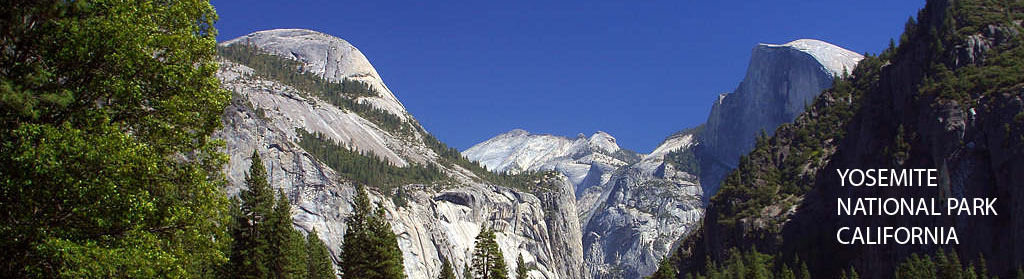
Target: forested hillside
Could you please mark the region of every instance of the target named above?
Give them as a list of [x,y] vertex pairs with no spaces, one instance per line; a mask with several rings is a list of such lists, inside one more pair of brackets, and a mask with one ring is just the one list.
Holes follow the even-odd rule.
[[[854,274],[869,278],[916,278],[934,266],[948,266],[947,270],[929,274],[950,275],[1013,276],[1024,261],[1021,243],[1024,186],[1019,178],[1024,166],[1020,159],[1024,152],[1024,107],[1021,98],[1024,90],[1024,40],[1021,35],[1024,5],[1021,1],[929,1],[916,17],[908,19],[903,35],[879,55],[868,55],[849,76],[835,82],[792,124],[783,125],[770,137],[760,137],[753,152],[742,158],[738,168],[727,176],[718,194],[712,197],[700,232],[690,237],[676,253],[679,278],[690,276],[714,278],[750,274],[791,278],[797,266],[808,265],[809,274],[815,278],[837,278]],[[915,217],[898,216],[844,217],[835,216],[836,198],[894,196],[901,197],[997,197],[999,216],[960,218],[953,216]],[[962,237],[960,245],[839,245],[835,239],[836,226],[882,226],[887,225],[954,226]],[[945,177],[939,187],[906,189],[894,193],[887,190],[839,188],[835,168],[935,168]]]

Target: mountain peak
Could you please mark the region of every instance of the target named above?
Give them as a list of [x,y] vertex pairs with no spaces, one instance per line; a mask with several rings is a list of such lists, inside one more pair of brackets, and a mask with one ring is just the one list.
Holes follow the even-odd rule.
[[756,54],[758,50],[780,48],[786,48],[795,50],[806,53],[818,61],[827,71],[833,75],[841,75],[845,72],[851,72],[858,62],[863,59],[862,55],[823,41],[812,39],[799,39],[781,45],[760,43],[755,49]]
[[219,45],[226,46],[239,43],[248,44],[271,54],[303,63],[303,71],[317,75],[327,80],[338,82],[347,79],[362,81],[368,84],[380,94],[378,96],[366,97],[360,97],[359,101],[371,104],[403,119],[407,119],[406,109],[385,84],[375,69],[366,57],[354,46],[347,41],[338,37],[316,31],[304,29],[274,29],[270,30],[258,31],[240,37],[223,42]]
[[505,133],[501,134],[501,136],[510,137],[518,137],[531,135],[529,132],[523,129],[517,128]]
[[617,144],[616,139],[608,133],[601,131],[597,131],[588,140],[591,147],[595,147],[599,149],[603,150],[609,153],[613,153],[619,150],[620,148]]

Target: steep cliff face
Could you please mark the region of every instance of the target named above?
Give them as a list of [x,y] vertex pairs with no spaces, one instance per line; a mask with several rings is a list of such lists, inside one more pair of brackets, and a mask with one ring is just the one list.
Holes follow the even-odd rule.
[[[842,82],[819,97],[812,109],[800,116],[793,125],[783,125],[772,138],[761,140],[735,172],[731,173],[709,205],[701,233],[687,241],[680,253],[684,270],[700,270],[706,258],[721,260],[728,249],[756,247],[762,251],[806,260],[815,277],[836,278],[842,269],[852,266],[865,278],[890,278],[897,265],[913,253],[929,254],[941,249],[954,249],[962,263],[974,262],[983,254],[991,276],[1009,277],[1024,260],[1020,235],[1024,232],[1022,174],[1024,170],[1024,100],[1024,42],[1023,36],[1024,7],[1017,2],[960,1],[929,1],[914,22],[909,23],[899,46],[860,63],[851,80]],[[947,198],[997,198],[996,216],[836,216],[837,198],[933,198],[940,202]],[[845,227],[915,226],[955,227],[960,245],[903,245],[892,243],[881,245],[840,245],[835,238],[836,228]],[[881,187],[841,187],[835,170],[849,168],[938,169],[939,187],[911,187],[899,190]]]
[[229,195],[235,195],[244,185],[245,172],[249,166],[248,154],[256,150],[262,156],[272,186],[288,196],[293,205],[293,218],[297,228],[309,231],[315,227],[336,258],[346,229],[345,220],[351,212],[354,184],[301,147],[299,131],[321,134],[345,147],[374,155],[397,166],[434,165],[451,178],[436,183],[403,185],[401,193],[390,192],[371,184],[371,200],[385,209],[403,253],[406,274],[411,278],[436,278],[441,270],[442,258],[448,259],[459,272],[470,259],[475,238],[483,226],[493,228],[510,269],[514,270],[517,256],[521,255],[531,268],[530,278],[584,278],[581,233],[572,185],[566,177],[556,174],[546,175],[533,182],[536,186],[529,189],[516,189],[490,183],[466,168],[448,161],[428,144],[428,136],[397,100],[359,51],[343,40],[314,31],[289,29],[257,32],[222,44],[250,44],[261,52],[300,62],[300,69],[285,69],[315,74],[320,78],[336,82],[349,79],[366,82],[379,95],[357,97],[354,102],[369,104],[386,113],[402,117],[401,130],[385,128],[381,122],[359,111],[333,105],[314,94],[297,89],[280,80],[274,80],[248,66],[222,59],[218,76],[226,89],[232,92],[235,97],[223,116],[224,128],[215,135],[226,142],[225,150],[231,159],[226,171]]
[[713,195],[727,172],[735,168],[740,157],[750,151],[758,134],[763,131],[770,135],[780,124],[792,122],[814,99],[822,90],[831,86],[834,77],[850,72],[863,56],[819,40],[801,39],[781,45],[760,44],[753,49],[750,62],[744,79],[734,92],[722,94],[714,103],[706,124],[706,129],[700,136],[699,157],[701,161],[701,184],[707,197]]
[[666,161],[666,155],[673,151],[682,152],[694,147],[695,139],[692,132],[673,135],[640,161],[617,169],[606,183],[587,189],[578,204],[588,207],[582,220],[584,225],[583,239],[586,267],[594,278],[639,278],[652,274],[657,268],[658,262],[672,251],[678,240],[692,231],[703,214],[702,194],[696,175],[680,170],[678,163]]
[[639,278],[653,273],[659,260],[669,253],[677,240],[689,232],[702,215],[701,192],[696,175],[677,169],[677,163],[664,160],[669,153],[689,150],[696,143],[695,130],[679,133],[668,138],[650,154],[639,155],[619,148],[611,135],[599,131],[588,138],[581,135],[575,139],[549,135],[535,135],[522,130],[513,130],[476,145],[463,152],[469,159],[479,161],[493,171],[510,172],[553,170],[568,176],[576,188],[576,203],[583,229],[583,243],[586,276],[597,278]]

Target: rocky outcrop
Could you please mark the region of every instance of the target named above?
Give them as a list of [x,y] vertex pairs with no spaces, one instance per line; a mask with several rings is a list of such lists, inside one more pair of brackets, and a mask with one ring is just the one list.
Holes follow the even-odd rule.
[[701,192],[696,175],[677,170],[675,164],[664,160],[669,152],[686,150],[694,146],[695,134],[691,131],[670,136],[649,155],[634,155],[619,148],[611,135],[599,132],[588,138],[581,135],[575,139],[549,135],[535,135],[522,130],[513,130],[476,145],[463,152],[469,159],[479,161],[491,170],[519,172],[523,171],[554,170],[564,174],[576,185],[576,202],[583,229],[582,241],[585,258],[585,276],[596,278],[638,278],[654,273],[658,262],[668,254],[680,238],[690,232],[702,215]]
[[583,243],[587,268],[594,278],[639,278],[652,274],[657,268],[658,262],[669,254],[681,238],[690,233],[699,222],[703,214],[702,193],[696,175],[677,169],[677,164],[666,162],[665,157],[670,151],[683,151],[694,146],[694,133],[680,133],[668,138],[651,153],[639,162],[617,169],[606,184],[588,189],[580,203],[589,205],[589,209],[584,217]]
[[781,124],[791,122],[825,89],[831,86],[833,78],[850,72],[863,57],[855,53],[822,41],[802,39],[780,45],[760,44],[753,49],[746,76],[734,92],[721,94],[714,103],[707,121],[705,131],[701,134],[698,155],[701,161],[701,184],[707,197],[714,195],[725,174],[735,168],[740,157],[750,151],[758,134],[764,132],[769,136]]
[[[372,189],[371,198],[377,206],[384,208],[403,252],[405,271],[409,278],[436,278],[441,270],[442,257],[452,262],[458,274],[470,259],[475,238],[483,226],[493,228],[510,269],[514,271],[517,256],[522,256],[531,269],[529,278],[587,278],[582,272],[582,237],[571,183],[563,175],[547,175],[535,182],[543,186],[529,192],[488,183],[461,167],[443,162],[435,151],[424,144],[425,134],[399,135],[387,131],[358,113],[334,106],[309,94],[253,73],[250,67],[222,60],[218,75],[224,87],[235,95],[223,118],[224,128],[215,135],[226,142],[225,151],[231,158],[225,172],[228,179],[227,192],[234,196],[244,185],[245,172],[250,164],[248,157],[254,150],[262,156],[272,186],[287,195],[293,206],[294,226],[305,231],[316,229],[336,258],[341,245],[355,190],[355,186],[300,147],[296,129],[320,133],[348,147],[372,154],[399,166],[411,164],[435,164],[454,179],[437,185],[404,185],[401,207],[394,200],[395,194]],[[251,43],[261,51],[304,63],[302,70],[335,81],[348,77],[366,81],[383,93],[375,97],[362,97],[358,101],[372,104],[393,114],[404,116],[404,125],[422,129],[387,89],[359,51],[339,38],[307,30],[272,30],[254,33],[225,43]]]

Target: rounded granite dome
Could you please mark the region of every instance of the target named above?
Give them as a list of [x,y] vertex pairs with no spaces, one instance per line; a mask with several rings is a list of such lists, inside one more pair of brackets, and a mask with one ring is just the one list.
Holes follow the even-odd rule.
[[365,56],[355,46],[340,38],[316,31],[303,29],[274,29],[254,32],[231,40],[220,43],[224,46],[240,43],[252,45],[261,50],[277,56],[298,61],[304,63],[304,70],[328,80],[338,82],[345,78],[366,82],[381,94],[376,97],[370,97],[363,100],[404,119],[407,113],[404,107],[387,87],[375,69]]

